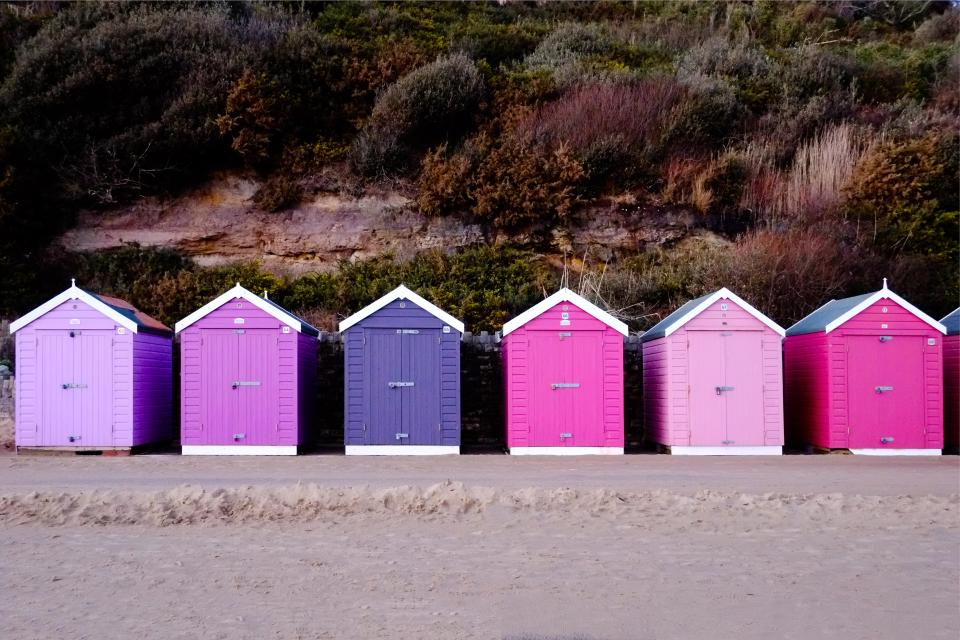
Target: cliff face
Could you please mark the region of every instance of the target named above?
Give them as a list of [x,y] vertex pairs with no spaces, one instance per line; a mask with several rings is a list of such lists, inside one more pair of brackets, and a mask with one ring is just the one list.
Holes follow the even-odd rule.
[[277,214],[260,211],[251,199],[259,185],[251,179],[229,175],[218,177],[202,187],[175,198],[148,198],[118,210],[81,212],[75,227],[58,239],[58,244],[69,251],[87,251],[119,247],[126,243],[173,248],[207,266],[243,260],[260,260],[266,269],[291,275],[334,268],[339,259],[361,259],[389,252],[401,260],[427,249],[452,250],[482,242],[494,242],[535,247],[543,251],[581,253],[586,250],[604,260],[684,237],[697,222],[696,215],[628,197],[606,201],[581,209],[566,228],[543,235],[524,233],[508,235],[457,216],[430,219],[417,211],[409,196],[397,191],[371,192],[359,198],[326,193],[313,196],[292,209]]

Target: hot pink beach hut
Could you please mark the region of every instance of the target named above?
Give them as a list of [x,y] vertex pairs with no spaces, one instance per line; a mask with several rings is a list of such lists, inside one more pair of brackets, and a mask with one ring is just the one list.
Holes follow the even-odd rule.
[[508,322],[503,326],[502,349],[506,389],[507,445],[511,454],[544,455],[623,454],[624,439],[623,338],[629,332],[625,324],[574,292],[564,288]]
[[943,340],[944,402],[944,448],[955,453],[960,446],[960,307],[941,320],[947,332]]
[[784,435],[781,342],[785,332],[781,327],[728,289],[722,288],[714,293],[689,301],[642,335],[645,422],[648,440],[662,445],[675,455],[778,455],[782,453]]
[[70,288],[11,324],[10,329],[16,336],[16,443],[18,448],[54,448],[80,450],[124,450],[169,439],[171,435],[172,370],[172,330],[122,300],[93,293],[79,288],[73,283]]
[[315,377],[317,330],[301,319],[265,298],[256,295],[238,285],[177,323],[175,329],[181,340],[181,442],[183,455],[294,455],[303,442],[309,417]]
[[887,288],[886,279],[883,288],[875,292],[829,302],[788,329],[784,345],[787,434],[789,440],[823,449],[848,449],[854,453],[877,455],[939,455],[943,444],[942,342],[945,327]]

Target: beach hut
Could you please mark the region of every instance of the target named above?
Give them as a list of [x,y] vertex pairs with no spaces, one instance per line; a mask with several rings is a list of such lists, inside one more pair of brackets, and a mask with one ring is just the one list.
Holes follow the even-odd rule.
[[181,442],[183,455],[294,455],[304,441],[311,414],[315,376],[318,330],[266,298],[255,295],[239,284],[177,323],[175,328],[181,342]]
[[960,307],[941,320],[946,330],[946,335],[943,339],[944,405],[944,449],[955,453],[960,447]]
[[460,447],[460,342],[464,329],[463,323],[402,285],[341,322],[339,327],[344,344],[345,411],[345,450],[347,455],[419,455],[458,454]]
[[563,288],[505,324],[502,333],[502,352],[506,393],[507,445],[512,455],[530,455],[623,454],[624,441],[623,339],[629,331],[624,323],[569,289]]
[[172,330],[122,300],[93,293],[77,287],[74,281],[68,289],[11,324],[10,331],[15,334],[16,364],[16,443],[18,448],[29,448],[116,451],[164,441],[171,437],[172,371]]
[[689,301],[642,335],[644,407],[647,440],[662,445],[675,455],[781,455],[784,438],[781,343],[785,332],[781,327],[728,289],[722,288],[714,293]]
[[787,329],[784,350],[786,428],[788,441],[823,449],[848,449],[854,453],[878,455],[937,455],[943,446],[942,341],[945,327],[889,289],[884,278],[883,288],[875,292],[829,302]]

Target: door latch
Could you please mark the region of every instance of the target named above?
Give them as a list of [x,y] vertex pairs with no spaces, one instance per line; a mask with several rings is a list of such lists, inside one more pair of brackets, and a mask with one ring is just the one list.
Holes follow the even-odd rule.
[[74,389],[83,389],[88,387],[88,385],[83,383],[63,383],[61,387],[65,390]]
[[236,433],[234,434],[233,435],[233,439],[234,441],[238,441],[245,438],[245,433]]
[[554,390],[561,388],[580,388],[580,383],[552,383],[550,387]]
[[574,437],[572,433],[560,433],[559,435],[560,439],[565,439]]
[[715,387],[716,395],[720,396],[723,392],[732,391],[736,388],[733,386],[717,386]]
[[392,381],[388,383],[389,388],[415,387],[415,383],[411,381]]
[[881,437],[880,440],[881,443],[885,444],[894,442],[895,438],[893,437]]
[[406,438],[409,438],[409,434],[405,433],[396,433],[396,439],[399,440]]
[[723,440],[722,443],[724,445],[731,445],[735,443],[735,441],[731,440]]
[[233,381],[232,388],[236,389],[240,387],[251,386],[249,387],[257,386],[261,386],[261,381]]
[[875,388],[875,392],[879,394],[882,393],[886,392],[890,392],[894,390],[894,386],[876,386]]

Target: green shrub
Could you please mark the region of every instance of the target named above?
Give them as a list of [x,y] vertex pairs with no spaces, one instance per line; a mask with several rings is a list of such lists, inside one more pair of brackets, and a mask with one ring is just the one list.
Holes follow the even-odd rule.
[[378,99],[369,122],[358,139],[353,151],[353,165],[362,173],[368,175],[386,172],[395,167],[402,152],[402,146],[422,146],[444,140],[463,132],[471,123],[485,91],[484,81],[475,64],[466,55],[456,54],[418,68],[388,87]]
[[279,212],[298,204],[302,196],[302,189],[298,181],[294,178],[284,174],[275,174],[259,187],[253,198],[253,202],[261,209],[268,212]]

